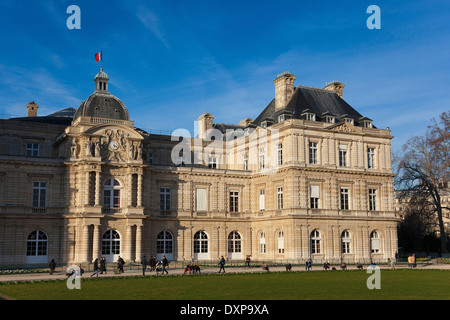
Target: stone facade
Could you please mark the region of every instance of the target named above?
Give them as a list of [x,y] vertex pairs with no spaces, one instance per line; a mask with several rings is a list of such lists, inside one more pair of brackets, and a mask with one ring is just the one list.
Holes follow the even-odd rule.
[[[195,260],[216,262],[222,255],[233,261],[243,260],[249,254],[254,261],[288,261],[301,263],[310,258],[316,261],[354,261],[383,260],[392,257],[397,249],[397,220],[394,208],[393,176],[391,169],[390,131],[343,121],[329,122],[298,118],[288,112],[268,127],[263,127],[249,119],[235,126],[212,124],[213,117],[210,113],[200,116],[201,136],[194,138],[173,139],[169,136],[151,134],[134,127],[125,105],[108,91],[108,77],[102,70],[95,78],[95,91],[71,117],[32,117],[1,120],[0,137],[0,264],[48,263],[52,258],[59,263],[90,262],[101,255],[114,262],[120,254],[126,261],[139,261],[143,257],[166,255],[170,260],[185,261]],[[294,76],[284,74],[276,80],[276,112],[280,111],[302,89],[293,87]],[[336,94],[328,89],[317,89],[320,94]],[[218,139],[210,139],[212,135],[223,135]]]

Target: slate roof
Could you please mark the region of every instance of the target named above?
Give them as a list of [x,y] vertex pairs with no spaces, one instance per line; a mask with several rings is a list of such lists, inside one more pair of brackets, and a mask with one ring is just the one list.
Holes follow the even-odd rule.
[[291,118],[304,119],[302,116],[305,112],[316,114],[316,121],[323,121],[326,115],[335,116],[337,121],[341,121],[344,117],[354,119],[354,123],[357,124],[363,120],[370,120],[359,113],[337,94],[328,90],[302,86],[295,87],[293,95],[285,107],[279,110],[275,111],[275,99],[270,102],[269,104],[255,120],[253,124],[260,126],[263,121],[268,120],[276,122],[279,115],[286,114]]
[[23,117],[11,118],[8,120],[22,121],[40,123],[59,125],[66,126],[70,126],[72,122],[76,109],[72,108],[66,108],[46,116],[28,117]]

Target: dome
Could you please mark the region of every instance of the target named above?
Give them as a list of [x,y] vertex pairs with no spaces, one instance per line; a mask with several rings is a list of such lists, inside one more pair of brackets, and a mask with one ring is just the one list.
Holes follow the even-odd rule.
[[129,116],[128,111],[122,101],[116,97],[110,94],[104,94],[95,92],[85,101],[82,102],[82,103],[76,112],[74,118],[74,120],[80,116],[84,116],[102,118],[122,120],[129,120]]
[[94,81],[98,79],[105,79],[109,80],[109,78],[107,74],[103,71],[103,69],[102,67],[99,73],[98,73],[94,79]]
[[81,116],[122,120],[129,120],[129,116],[128,111],[123,102],[118,98],[112,95],[108,90],[108,83],[109,79],[107,74],[104,72],[102,67],[100,71],[96,76],[94,80],[96,85],[94,93],[89,98],[83,102],[77,110],[74,116],[74,120]]

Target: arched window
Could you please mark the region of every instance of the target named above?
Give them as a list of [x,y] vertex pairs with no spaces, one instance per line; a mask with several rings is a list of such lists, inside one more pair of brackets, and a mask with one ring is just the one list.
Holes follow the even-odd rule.
[[194,236],[194,259],[198,260],[199,259],[208,259],[209,257],[209,242],[208,235],[203,231],[198,231]]
[[348,230],[344,230],[341,235],[342,253],[343,254],[347,254],[351,253],[350,245],[351,243],[351,238],[350,234]]
[[266,252],[266,245],[265,234],[264,232],[260,232],[259,237],[259,242],[260,252],[261,254],[265,254]]
[[45,232],[37,230],[30,233],[27,238],[27,257],[36,257],[41,256],[39,257],[47,256],[48,240],[47,234]]
[[229,235],[228,238],[228,252],[233,253],[240,253],[241,251],[241,238],[240,234],[236,231],[232,231]]
[[157,239],[157,258],[158,260],[162,259],[163,255],[165,255],[168,260],[173,260],[173,236],[170,232],[166,231],[163,231],[158,234]]
[[119,208],[121,205],[121,185],[119,181],[115,179],[107,179],[103,186],[104,188],[104,193],[103,191],[104,199],[104,205],[105,207],[114,208]]
[[317,230],[313,230],[311,234],[311,254],[320,254],[321,252],[321,235],[319,231]]
[[241,236],[237,231],[233,231],[229,234],[228,239],[228,255],[230,259],[238,259],[242,258],[242,243]]
[[378,232],[375,230],[373,231],[372,231],[370,235],[370,239],[371,253],[379,253],[380,251],[380,240]]
[[284,247],[284,235],[283,231],[279,231],[277,235],[277,242],[278,252],[279,254],[283,254],[285,250]]
[[108,230],[103,234],[102,239],[102,256],[104,256],[105,257],[107,261],[115,261],[118,256],[119,254],[120,256],[120,246],[121,244],[120,237],[119,233],[115,230]]

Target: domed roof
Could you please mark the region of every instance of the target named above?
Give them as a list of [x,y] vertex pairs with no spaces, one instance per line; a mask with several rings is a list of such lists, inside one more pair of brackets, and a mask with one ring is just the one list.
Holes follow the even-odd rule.
[[[96,76],[94,80],[96,83],[96,89],[87,100],[83,101],[79,108],[77,110],[74,116],[74,120],[81,116],[123,120],[129,120],[129,116],[128,111],[123,102],[118,98],[112,95],[107,89],[107,83],[109,79],[107,75],[102,68]],[[104,86],[99,86],[102,82]]]
[[76,112],[74,118],[74,120],[80,116],[87,116],[92,117],[112,119],[123,120],[129,120],[129,115],[127,109],[121,100],[114,96],[110,94],[104,94],[95,92],[85,101],[82,102],[82,103]]
[[103,71],[103,69],[102,67],[99,73],[98,73],[94,79],[94,80],[99,79],[108,79],[109,81],[109,78],[107,74]]

